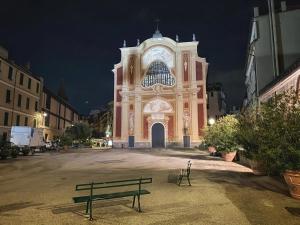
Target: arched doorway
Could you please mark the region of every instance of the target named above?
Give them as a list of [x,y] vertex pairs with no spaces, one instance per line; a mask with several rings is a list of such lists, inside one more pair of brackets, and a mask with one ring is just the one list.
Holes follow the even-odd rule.
[[164,126],[160,123],[155,123],[152,127],[152,147],[155,148],[164,148],[165,146],[165,135]]

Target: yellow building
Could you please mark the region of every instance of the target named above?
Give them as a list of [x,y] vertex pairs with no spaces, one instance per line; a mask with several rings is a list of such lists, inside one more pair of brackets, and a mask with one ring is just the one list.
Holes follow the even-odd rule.
[[43,91],[43,95],[41,100],[42,110],[41,114],[43,118],[43,122],[41,126],[44,128],[44,136],[45,140],[52,140],[55,136],[59,136],[64,132],[67,127],[71,126],[75,123],[79,122],[79,115],[77,111],[63,98],[55,94],[48,89],[44,87]]
[[65,100],[44,87],[42,78],[33,74],[30,70],[29,66],[25,67],[20,66],[8,59],[8,52],[0,46],[0,140],[9,140],[11,126],[26,126],[44,128],[44,136],[45,140],[50,140],[55,136],[61,135],[67,127],[79,121],[79,116],[75,109]]
[[8,60],[8,52],[0,46],[0,137],[2,140],[6,140],[9,138],[11,126],[17,126],[15,125],[25,126],[29,126],[34,127],[38,126],[38,117],[40,110],[40,103],[41,91],[43,84],[43,78],[34,75],[30,72],[29,67],[30,66],[24,67],[17,65],[12,61]]

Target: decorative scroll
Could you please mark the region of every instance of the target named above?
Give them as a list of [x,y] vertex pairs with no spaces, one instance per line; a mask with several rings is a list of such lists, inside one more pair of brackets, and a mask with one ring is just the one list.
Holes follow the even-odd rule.
[[171,105],[167,102],[163,100],[159,99],[155,99],[147,103],[144,108],[144,113],[169,113],[173,112],[173,109]]

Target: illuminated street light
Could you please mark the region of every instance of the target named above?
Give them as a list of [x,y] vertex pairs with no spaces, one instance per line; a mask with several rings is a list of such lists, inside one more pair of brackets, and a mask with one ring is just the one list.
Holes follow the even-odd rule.
[[210,124],[208,125],[213,125],[215,123],[215,119],[213,118],[209,118],[208,123]]
[[47,115],[46,111],[45,113],[44,111],[43,116],[46,117]]

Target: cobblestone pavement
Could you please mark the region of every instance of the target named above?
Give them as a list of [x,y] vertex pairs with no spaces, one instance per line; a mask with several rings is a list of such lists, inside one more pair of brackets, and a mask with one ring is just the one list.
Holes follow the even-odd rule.
[[[285,184],[281,180],[263,176],[259,177],[252,175],[251,170],[238,164],[230,162],[225,162],[218,158],[208,156],[206,152],[195,150],[148,149],[144,150],[113,149],[102,151],[89,149],[79,149],[56,153],[40,153],[33,156],[19,157],[15,160],[0,160],[0,225],[15,224],[56,224],[136,224],[140,225],[145,224],[157,225],[164,224],[221,224],[232,225],[236,224],[287,225],[300,224],[300,201],[290,198]],[[78,195],[74,190],[76,184],[94,181],[104,181],[117,179],[136,178],[141,177],[153,177],[153,183],[145,187],[152,193],[142,197],[141,201],[143,213],[138,213],[130,208],[132,199],[125,198],[108,201],[99,201],[94,203],[94,221],[90,222],[84,215],[84,205],[72,203],[72,197]],[[168,179],[172,175],[177,173],[179,168],[184,168],[188,160],[192,161],[191,186],[185,185],[179,187]]]

